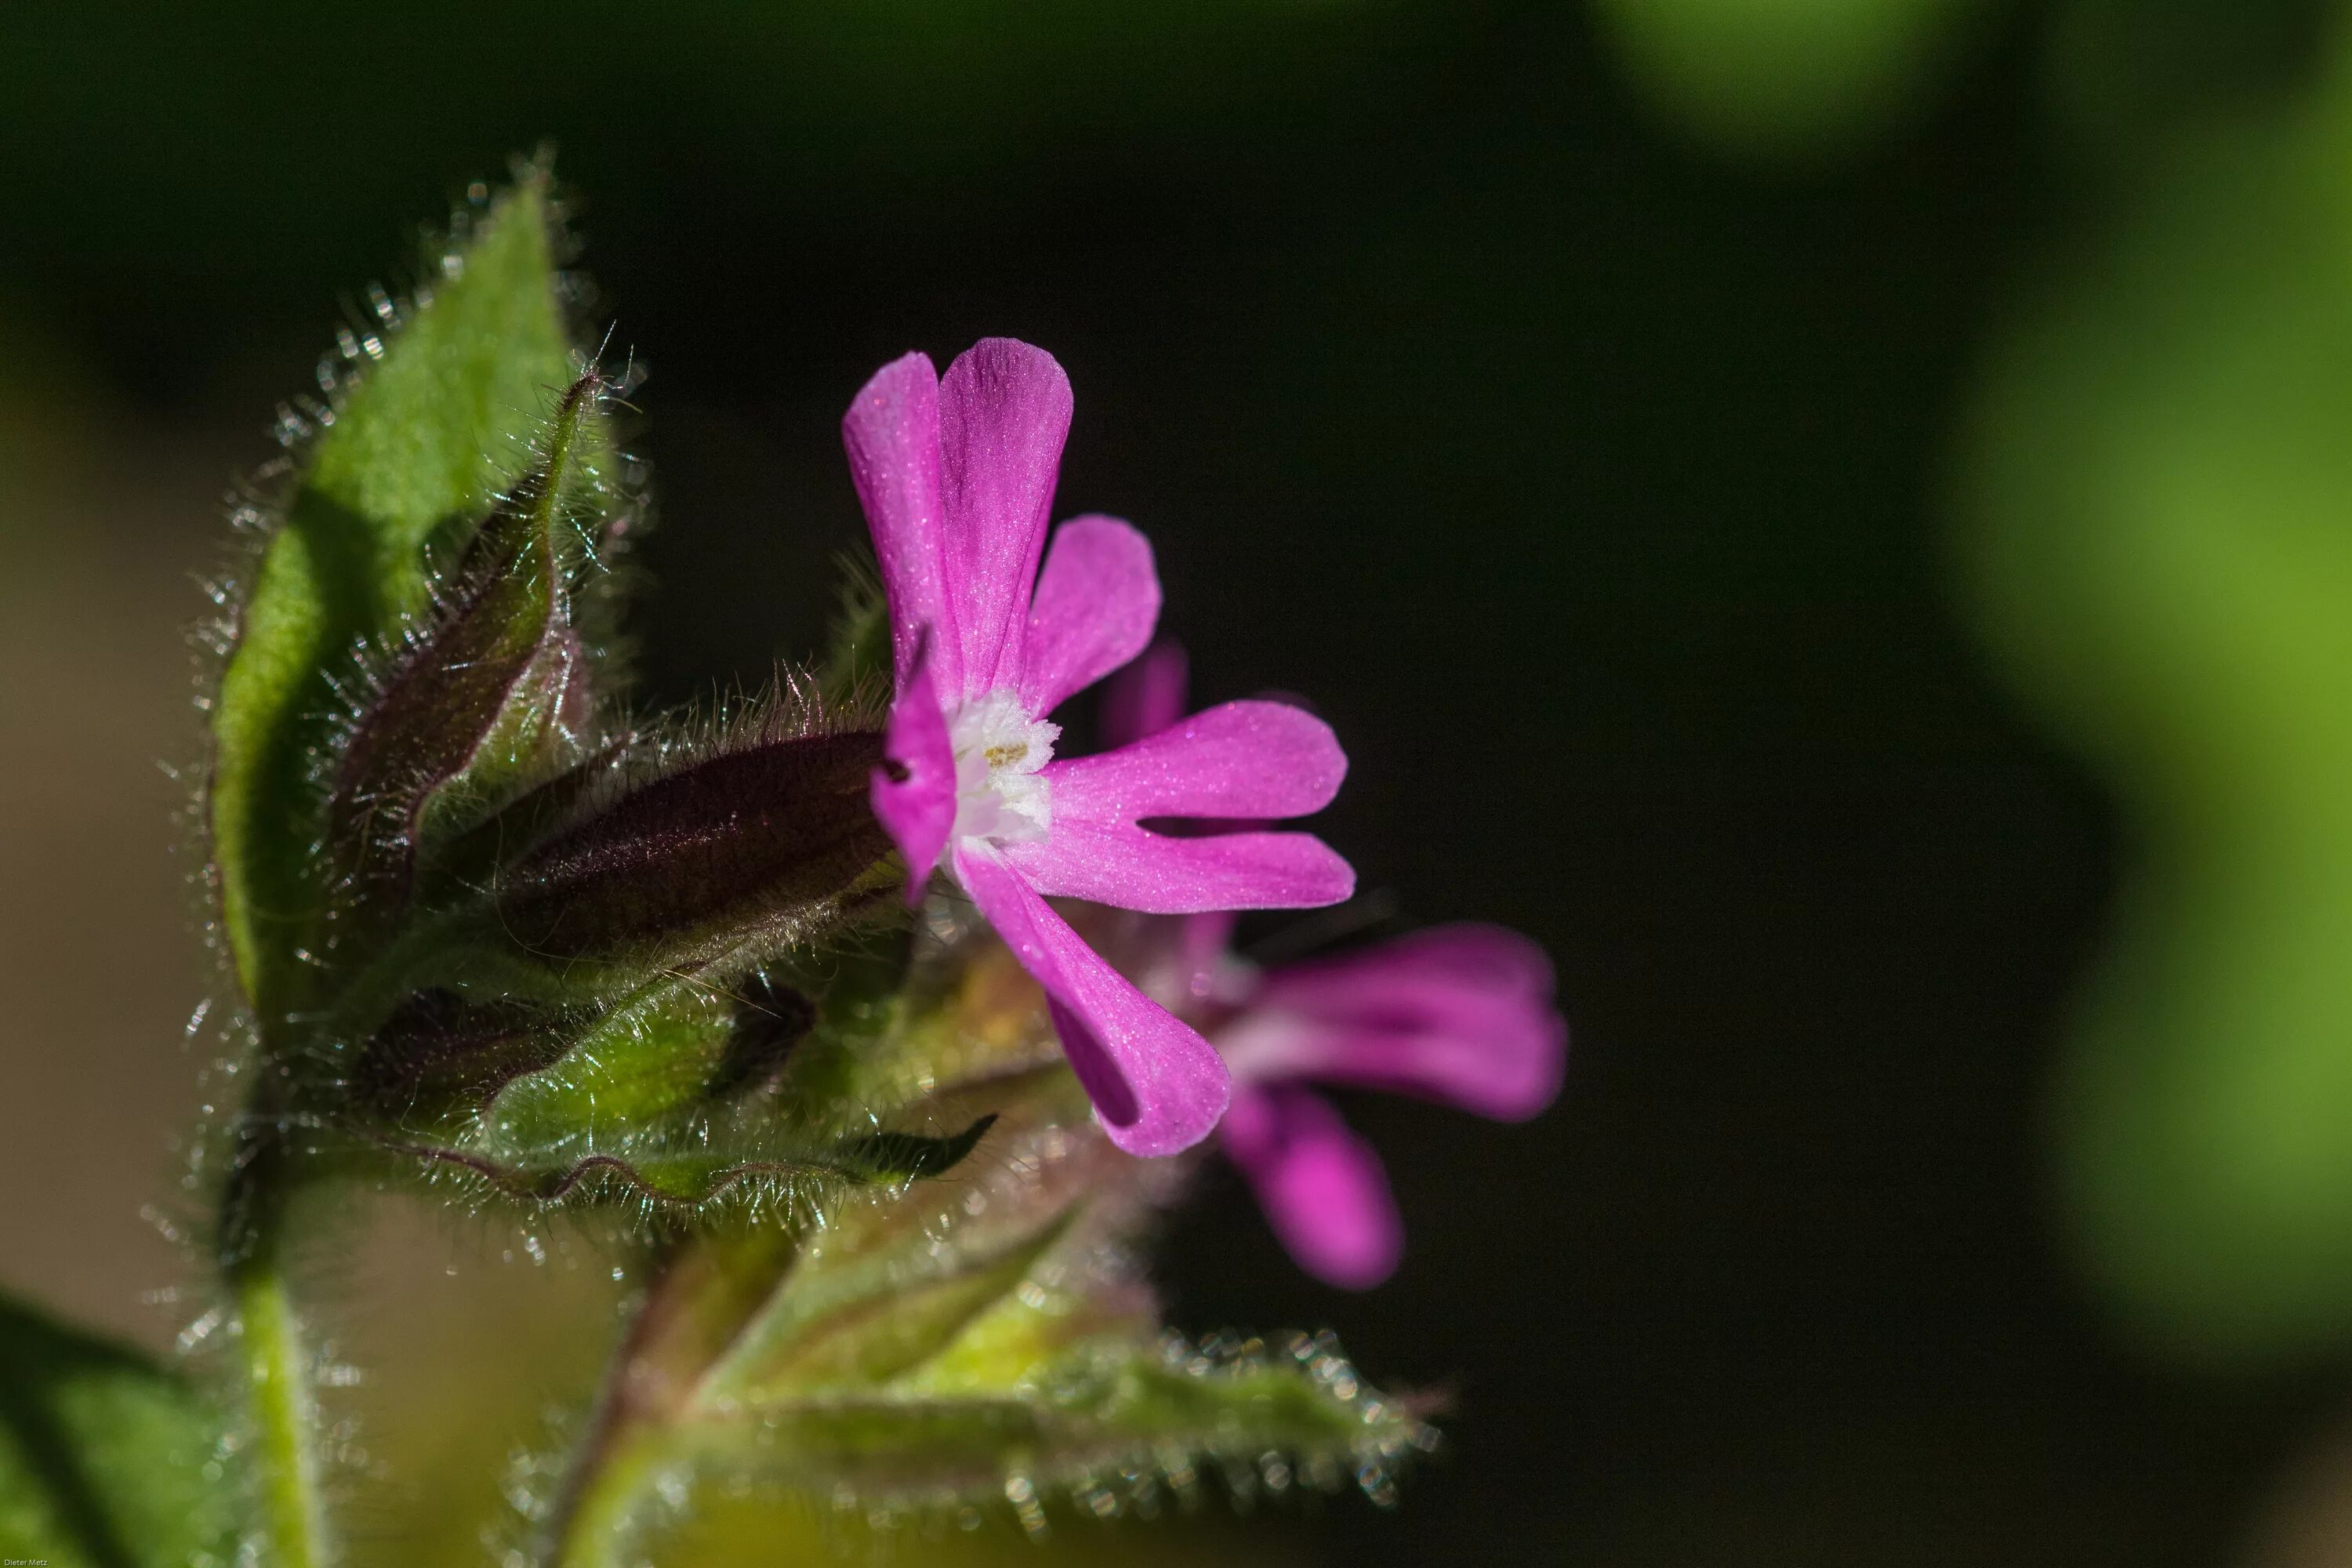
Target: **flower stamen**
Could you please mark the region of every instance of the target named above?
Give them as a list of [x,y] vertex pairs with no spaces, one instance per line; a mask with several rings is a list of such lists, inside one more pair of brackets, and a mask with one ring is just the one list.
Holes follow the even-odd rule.
[[1050,784],[1038,773],[1052,758],[1059,727],[1027,714],[1014,691],[998,689],[963,705],[950,721],[950,746],[956,761],[958,801],[952,837],[975,838],[1004,844],[1034,841],[1045,837],[1050,826]]

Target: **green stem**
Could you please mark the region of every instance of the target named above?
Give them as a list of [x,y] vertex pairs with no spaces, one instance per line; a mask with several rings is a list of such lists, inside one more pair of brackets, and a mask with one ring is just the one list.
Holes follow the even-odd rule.
[[289,1153],[274,1123],[257,1121],[242,1133],[219,1217],[219,1265],[236,1315],[236,1343],[244,1366],[247,1411],[255,1442],[251,1455],[261,1524],[268,1542],[267,1568],[324,1568],[333,1558],[321,1500],[319,1459],[312,1440],[318,1424],[310,1359],[284,1268],[285,1215],[289,1196]]
[[542,1568],[605,1568],[635,1559],[628,1553],[640,1531],[646,1491],[664,1461],[675,1457],[674,1441],[709,1376],[793,1262],[800,1240],[794,1228],[758,1226],[738,1234],[672,1240],[656,1257],[646,1292],[610,1365],[589,1432],[576,1455],[547,1533]]
[[249,1410],[259,1444],[256,1458],[263,1521],[271,1546],[267,1560],[271,1568],[320,1568],[328,1559],[316,1454],[310,1440],[315,1426],[315,1408],[308,1376],[309,1362],[286,1280],[273,1259],[244,1268],[234,1282],[247,1376]]
[[629,1549],[637,1531],[639,1512],[662,1452],[658,1431],[630,1422],[601,1431],[560,1508],[546,1562],[549,1568],[608,1568],[635,1559]]

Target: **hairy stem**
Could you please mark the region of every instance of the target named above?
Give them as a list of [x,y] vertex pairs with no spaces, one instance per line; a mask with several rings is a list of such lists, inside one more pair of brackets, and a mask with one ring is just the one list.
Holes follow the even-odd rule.
[[315,1423],[307,1355],[283,1274],[274,1267],[247,1269],[234,1281],[250,1412],[258,1441],[255,1460],[263,1520],[270,1545],[268,1562],[275,1568],[320,1568],[328,1560],[316,1455],[310,1440]]
[[243,1363],[247,1408],[254,1430],[253,1471],[270,1568],[322,1568],[332,1560],[320,1494],[318,1457],[312,1441],[317,1423],[310,1360],[284,1270],[283,1237],[288,1156],[274,1129],[246,1134],[222,1205],[219,1262],[236,1316],[236,1344]]
[[575,1469],[558,1510],[544,1560],[549,1568],[608,1568],[630,1559],[627,1550],[638,1531],[638,1517],[659,1458],[658,1432],[632,1421],[602,1429],[580,1457],[583,1466]]
[[798,1236],[787,1226],[769,1226],[734,1235],[673,1241],[659,1253],[642,1302],[608,1369],[590,1428],[572,1465],[544,1539],[543,1568],[605,1568],[621,1562],[638,1531],[647,1492],[670,1451],[666,1437],[677,1420],[689,1412],[711,1368],[719,1363],[793,1262]]
[[652,1413],[646,1408],[646,1363],[666,1313],[663,1307],[675,1289],[672,1258],[665,1256],[628,1330],[606,1370],[589,1428],[571,1463],[546,1533],[542,1560],[547,1568],[595,1568],[608,1561],[630,1529],[631,1518],[642,1492]]

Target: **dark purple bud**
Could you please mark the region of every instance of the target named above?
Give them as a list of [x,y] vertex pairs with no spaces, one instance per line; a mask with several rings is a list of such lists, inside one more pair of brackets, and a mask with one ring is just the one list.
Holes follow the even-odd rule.
[[602,380],[592,373],[567,389],[551,426],[544,459],[478,527],[438,598],[429,627],[406,646],[348,738],[330,801],[330,839],[363,906],[372,896],[394,905],[407,895],[428,806],[481,760],[488,773],[510,774],[586,725],[593,706],[583,647],[568,624],[562,529],[566,491],[574,485]]
[[878,733],[853,732],[767,741],[709,758],[637,787],[591,818],[555,835],[499,876],[494,909],[499,928],[534,955],[566,963],[586,960],[692,971],[740,952],[767,952],[807,939],[867,895],[892,845],[869,808],[867,777],[881,755]]
[[399,1006],[363,1045],[352,1076],[352,1091],[357,1101],[376,1115],[397,1121],[420,1113],[429,1116],[456,1104],[479,1105],[513,1079],[559,1062],[593,1015],[513,999],[474,1003],[456,992],[436,988],[417,993]]
[[439,836],[420,845],[416,877],[420,898],[428,903],[439,903],[462,891],[489,888],[499,867],[512,863],[578,814],[599,789],[611,787],[628,761],[635,735],[625,733],[610,739],[583,761],[520,795],[483,820],[459,833]]

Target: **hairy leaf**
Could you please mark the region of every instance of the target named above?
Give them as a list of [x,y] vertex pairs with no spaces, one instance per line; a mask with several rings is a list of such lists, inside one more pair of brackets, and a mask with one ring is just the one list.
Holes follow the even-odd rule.
[[0,1300],[0,1558],[73,1568],[226,1568],[236,1560],[240,1506],[219,1418],[184,1383],[131,1352],[78,1333],[18,1305]]
[[1412,1407],[1371,1392],[1329,1342],[1288,1337],[1273,1354],[1253,1341],[1204,1351],[1173,1339],[1151,1344],[1097,1341],[1033,1366],[1019,1386],[933,1389],[918,1382],[743,1406],[740,1421],[698,1423],[686,1436],[694,1457],[720,1473],[749,1473],[775,1487],[825,1496],[851,1496],[868,1508],[940,1508],[1002,1499],[1034,1527],[1049,1502],[1062,1500],[1100,1516],[1192,1491],[1207,1471],[1244,1496],[1299,1482],[1328,1490],[1350,1481],[1384,1497],[1400,1465],[1433,1439]]
[[963,1159],[988,1131],[985,1117],[957,1133],[934,1136],[905,1134],[828,1143],[815,1141],[739,1110],[698,1116],[671,1116],[641,1122],[604,1148],[589,1148],[586,1138],[561,1144],[528,1145],[496,1137],[441,1143],[381,1135],[378,1148],[474,1175],[506,1195],[543,1203],[653,1205],[663,1207],[696,1207],[724,1197],[791,1199],[813,1193],[812,1183],[898,1183],[944,1173]]
[[825,1181],[894,1183],[943,1172],[969,1153],[992,1120],[986,1107],[948,1108],[890,1129],[877,1129],[870,1111],[860,1121],[814,1118],[776,1090],[774,1067],[764,1075],[745,1066],[778,1049],[776,1035],[807,1029],[810,1020],[778,1016],[779,992],[772,984],[732,996],[689,979],[662,978],[610,1006],[571,1007],[504,994],[474,1001],[451,991],[425,990],[401,1005],[360,1052],[343,1110],[328,1121],[377,1146],[482,1177],[497,1191],[537,1201],[645,1201],[684,1206],[775,1191],[803,1196]]
[[1097,1514],[1192,1491],[1206,1471],[1240,1489],[1354,1481],[1384,1500],[1400,1462],[1432,1438],[1417,1407],[1384,1399],[1366,1386],[1328,1342],[1293,1337],[1275,1354],[1251,1341],[1196,1346],[1161,1333],[1157,1305],[1125,1243],[1165,1170],[1119,1154],[1088,1121],[1083,1098],[1065,1073],[1039,1072],[1022,1079],[982,1146],[948,1178],[887,1197],[844,1192],[828,1198],[795,1253],[761,1233],[705,1235],[674,1259],[635,1347],[632,1386],[656,1391],[629,1418],[635,1470],[826,1498],[883,1511],[1009,1503],[1026,1526],[1042,1528],[1047,1504],[1064,1499]]
[[434,284],[407,314],[382,300],[382,334],[365,338],[362,353],[378,357],[303,455],[277,529],[257,563],[211,716],[215,754],[208,811],[227,941],[245,992],[265,1019],[299,1005],[308,968],[300,954],[326,904],[331,861],[321,852],[327,785],[318,768],[342,721],[339,686],[358,676],[352,649],[388,644],[429,598],[428,545],[472,525],[531,464],[530,440],[574,371],[556,286],[544,177],[532,174],[498,201],[464,241],[436,259]]
[[986,1110],[885,1124],[897,1100],[857,1096],[846,1035],[832,1027],[809,1062],[799,1048],[818,1023],[813,996],[850,968],[859,973],[827,1007],[835,1016],[888,1016],[904,955],[873,962],[787,952],[877,894],[885,846],[862,799],[873,737],[816,734],[760,742],[675,769],[631,790],[605,782],[559,827],[491,871],[489,886],[417,922],[327,1018],[306,1112],[320,1122],[480,1173],[502,1189],[541,1198],[621,1191],[688,1203],[735,1190],[745,1178],[809,1171],[898,1177],[939,1168],[949,1140]]
[[728,1356],[704,1375],[704,1403],[740,1403],[800,1391],[876,1385],[933,1357],[1037,1270],[1049,1249],[1077,1235],[1086,1200],[1103,1199],[1105,1210],[1134,1203],[1136,1167],[1096,1134],[1066,1129],[1065,1119],[1084,1117],[1083,1103],[1066,1079],[1040,1077],[997,1114],[987,1157],[969,1163],[955,1182],[927,1185],[887,1204],[846,1194],[828,1207],[825,1225],[809,1237],[793,1268],[745,1323]]

